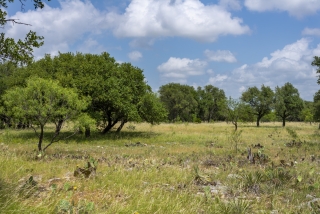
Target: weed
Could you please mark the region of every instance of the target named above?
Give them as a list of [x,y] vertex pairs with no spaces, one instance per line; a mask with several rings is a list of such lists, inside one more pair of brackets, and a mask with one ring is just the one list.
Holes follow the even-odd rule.
[[242,140],[241,133],[242,135],[242,130],[238,131],[234,131],[229,135],[228,140],[232,147],[234,147],[236,154],[238,151],[238,146],[241,142]]
[[220,200],[218,201],[219,205],[219,211],[220,213],[229,214],[245,214],[250,213],[251,209],[251,202],[247,200],[238,199],[234,199],[234,200],[227,202],[223,202]]

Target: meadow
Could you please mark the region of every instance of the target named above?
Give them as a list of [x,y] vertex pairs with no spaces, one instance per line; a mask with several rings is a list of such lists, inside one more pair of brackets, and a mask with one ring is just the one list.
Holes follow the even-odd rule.
[[[236,133],[232,124],[223,122],[194,124],[190,123],[183,123],[152,125],[145,123],[127,123],[120,133],[113,132],[103,135],[94,131],[89,139],[80,134],[58,142],[49,147],[42,157],[37,156],[37,139],[32,130],[26,129],[22,130],[6,129],[0,130],[0,213],[122,213],[126,214],[165,213],[204,213],[320,213],[320,131],[317,124],[288,122],[285,128],[281,127],[281,123],[261,123],[261,128],[249,123],[240,124]],[[96,173],[89,176],[74,176],[74,171],[79,167],[85,167],[89,161],[96,163]],[[46,129],[47,137],[53,134],[54,130],[53,126]]]

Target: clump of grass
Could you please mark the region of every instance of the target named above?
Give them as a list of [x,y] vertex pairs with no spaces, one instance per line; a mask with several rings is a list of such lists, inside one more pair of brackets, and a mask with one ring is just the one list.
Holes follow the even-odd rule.
[[247,200],[237,199],[235,199],[227,202],[223,202],[220,200],[218,200],[219,206],[218,211],[219,209],[219,213],[230,214],[245,214],[250,213],[251,209],[251,202]]

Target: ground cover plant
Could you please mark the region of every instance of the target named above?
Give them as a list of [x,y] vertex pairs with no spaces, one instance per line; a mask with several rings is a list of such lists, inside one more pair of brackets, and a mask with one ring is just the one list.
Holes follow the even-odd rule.
[[[114,130],[106,135],[93,131],[89,139],[80,134],[55,143],[39,159],[37,149],[37,138],[30,129],[0,129],[0,161],[1,165],[0,182],[0,205],[1,213],[320,213],[320,178],[319,174],[320,152],[320,132],[317,124],[288,122],[284,128],[281,123],[261,123],[259,128],[253,123],[240,123],[236,133],[232,123],[218,122],[214,123],[177,123],[154,125],[143,123],[127,123],[119,134]],[[45,135],[51,136],[55,131],[55,125],[45,127]],[[71,124],[69,133],[60,133],[67,135],[73,132]]]

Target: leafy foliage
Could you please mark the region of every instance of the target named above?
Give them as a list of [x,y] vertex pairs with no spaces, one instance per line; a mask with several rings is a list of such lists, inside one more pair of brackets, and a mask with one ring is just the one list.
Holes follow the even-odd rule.
[[[320,74],[320,57],[318,56],[314,56],[314,59],[311,64],[312,66],[316,66],[317,68],[317,73]],[[318,82],[319,85],[320,83],[320,78],[319,76],[317,83]]]
[[160,96],[160,100],[162,101],[166,108],[169,113],[168,116],[169,121],[178,121],[179,119],[183,121],[193,121],[192,115],[197,113],[198,103],[197,98],[197,94],[195,90],[192,86],[184,85],[177,83],[170,83],[160,87],[159,92]]
[[209,122],[212,120],[218,121],[219,120],[223,120],[224,118],[223,114],[222,113],[226,106],[225,105],[226,96],[223,90],[218,88],[211,85],[206,85],[203,89],[199,86],[197,90],[199,102],[198,101],[199,108],[198,106],[199,112],[199,117],[202,121],[206,121]]
[[250,105],[251,109],[251,111],[250,112],[256,116],[257,126],[259,126],[260,119],[267,114],[271,112],[273,106],[274,94],[270,87],[262,85],[260,90],[256,87],[252,87],[248,88],[245,92],[242,93],[241,100]]
[[[6,37],[5,33],[0,33],[0,62],[3,63],[9,60],[14,63],[22,65],[24,64],[31,63],[33,58],[33,54],[32,53],[34,48],[38,48],[43,45],[43,36],[36,36],[36,32],[30,31],[25,37],[25,39],[16,41],[12,38]],[[14,19],[6,19],[7,13],[4,9],[8,7],[8,2],[11,3],[15,0],[0,0],[0,25],[1,27],[5,26],[8,22],[19,24],[30,25],[29,23],[20,22]],[[41,0],[33,0],[35,8],[42,8],[45,6]],[[21,4],[23,9],[24,3],[20,0]]]
[[[72,89],[62,88],[57,81],[41,79],[43,78],[33,77],[27,80],[27,87],[19,87],[8,89],[3,97],[5,106],[7,107],[9,115],[10,115],[17,119],[30,124],[37,134],[36,126],[40,126],[40,132],[38,135],[39,139],[38,146],[39,151],[43,151],[54,142],[54,139],[59,135],[63,122],[71,119],[75,119],[78,114],[87,107],[87,101],[78,99],[78,94]],[[54,123],[56,126],[56,133],[52,138],[50,143],[43,150],[42,145],[44,134],[44,126],[50,122]]]
[[283,122],[283,126],[285,126],[285,123],[286,119],[291,118],[297,118],[302,110],[304,106],[303,100],[300,97],[298,90],[290,83],[286,83],[284,86],[280,87],[276,86],[275,99],[275,108],[277,116],[281,118]]

